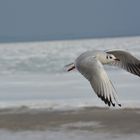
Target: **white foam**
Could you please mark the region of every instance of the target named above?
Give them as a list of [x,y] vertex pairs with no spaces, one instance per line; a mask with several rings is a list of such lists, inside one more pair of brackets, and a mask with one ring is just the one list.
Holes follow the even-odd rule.
[[70,41],[63,41],[45,42],[23,43],[0,44],[0,74],[16,74],[18,73],[22,74],[24,73],[29,74],[36,73],[34,74],[49,73],[61,73],[63,72],[63,68],[66,64],[70,63],[81,53],[87,50],[94,49],[108,50],[109,49],[122,49],[129,50],[133,53],[140,57],[140,37],[132,37],[134,38],[129,38],[99,39],[80,40]]
[[[23,111],[25,109],[42,109],[48,111],[57,111],[74,110],[81,109],[87,107],[95,107],[108,108],[108,106],[104,104],[104,103],[99,100],[87,99],[77,99],[73,100],[41,100],[33,100],[23,101],[5,102],[0,102],[0,109],[20,109],[20,111]],[[115,107],[111,107],[109,108],[116,109],[122,109],[126,108],[137,109],[135,108],[139,109],[140,107],[140,102],[138,101],[133,101],[129,100],[131,101],[124,101],[122,102],[122,106],[121,108],[117,106],[114,108]]]

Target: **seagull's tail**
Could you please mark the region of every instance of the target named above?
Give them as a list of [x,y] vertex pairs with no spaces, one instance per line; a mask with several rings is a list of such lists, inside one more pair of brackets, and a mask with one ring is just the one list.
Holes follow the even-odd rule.
[[71,63],[65,66],[66,71],[68,71],[68,72],[74,69],[75,69],[75,67],[74,63]]

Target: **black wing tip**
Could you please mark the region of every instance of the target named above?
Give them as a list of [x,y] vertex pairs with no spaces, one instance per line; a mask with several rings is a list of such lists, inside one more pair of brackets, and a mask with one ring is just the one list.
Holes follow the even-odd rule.
[[[100,97],[103,102],[104,100],[104,103],[108,105],[110,108],[112,104],[112,107],[115,107],[115,103],[113,103],[111,98],[111,96],[109,101],[109,99],[104,97],[105,96],[101,96],[102,95],[98,94],[99,99]],[[119,107],[123,107],[122,106],[119,102],[118,105]]]
[[120,107],[122,107],[122,105],[120,104],[117,105]]
[[[111,97],[109,101],[109,99],[104,97],[105,96],[98,95],[99,99],[100,97],[103,102],[104,100],[104,103],[108,105],[110,108],[112,104],[113,107],[115,107],[115,103],[112,102]],[[120,103],[119,105],[121,105]]]
[[112,103],[112,106],[115,107],[115,103]]
[[137,65],[140,70],[140,63]]
[[[113,107],[115,107],[115,103],[111,103]],[[117,105],[120,107],[122,107],[122,105],[120,104]],[[111,106],[109,105],[108,105],[109,107]]]

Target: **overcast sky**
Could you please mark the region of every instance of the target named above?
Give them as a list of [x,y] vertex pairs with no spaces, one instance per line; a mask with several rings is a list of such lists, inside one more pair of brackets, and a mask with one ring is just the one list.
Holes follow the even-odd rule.
[[140,0],[0,0],[0,41],[13,41],[46,40],[66,39],[85,38],[103,37],[122,36],[131,36],[140,35]]

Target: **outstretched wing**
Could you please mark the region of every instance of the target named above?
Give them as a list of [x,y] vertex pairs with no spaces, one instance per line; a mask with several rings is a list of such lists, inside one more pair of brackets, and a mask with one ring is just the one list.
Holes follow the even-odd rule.
[[105,103],[106,105],[107,103],[110,107],[110,105],[115,106],[115,101],[120,107],[121,105],[118,101],[117,93],[116,92],[113,86],[113,85],[109,79],[107,74],[104,69],[102,64],[97,60],[96,59],[93,61],[93,65],[91,65],[90,70],[91,74],[90,72],[91,77],[90,80],[89,79],[91,85],[98,97],[102,99]]
[[111,64],[114,65],[124,69],[129,72],[135,75],[140,76],[140,60],[139,60],[129,53],[124,51],[118,50],[114,51],[107,51],[106,53],[112,54],[121,61],[116,61]]

